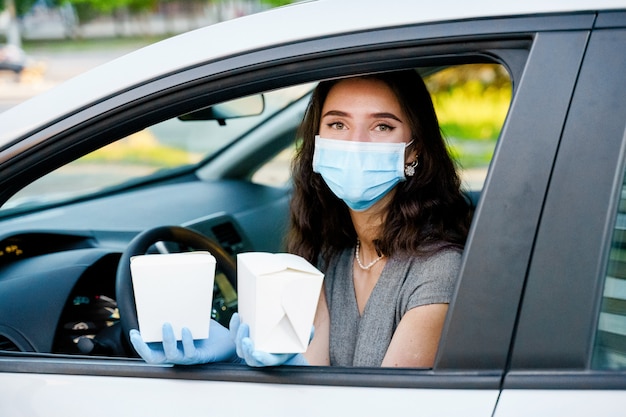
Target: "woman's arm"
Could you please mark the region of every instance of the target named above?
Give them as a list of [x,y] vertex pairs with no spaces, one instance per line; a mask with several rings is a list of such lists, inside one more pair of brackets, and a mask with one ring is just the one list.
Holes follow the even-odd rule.
[[430,304],[416,307],[408,311],[401,320],[393,336],[390,344],[381,366],[392,367],[412,367],[429,368],[433,366],[446,315],[448,308],[448,304]]
[[320,296],[314,320],[314,336],[304,355],[310,365],[325,366],[330,365],[329,350],[329,343],[330,321],[328,307],[325,296],[325,290],[323,286]]

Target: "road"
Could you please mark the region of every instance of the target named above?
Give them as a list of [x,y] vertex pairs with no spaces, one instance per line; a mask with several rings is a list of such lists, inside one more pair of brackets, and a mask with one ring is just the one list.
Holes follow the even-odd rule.
[[66,80],[106,62],[132,51],[135,47],[126,46],[118,48],[109,48],[102,50],[75,51],[71,52],[66,51],[56,52],[41,50],[36,50],[28,54],[32,63],[19,79],[10,71],[0,71],[0,113],[35,95],[42,93]]

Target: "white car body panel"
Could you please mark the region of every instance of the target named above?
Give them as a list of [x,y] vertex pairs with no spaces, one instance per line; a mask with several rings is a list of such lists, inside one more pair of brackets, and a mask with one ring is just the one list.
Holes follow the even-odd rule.
[[[0,415],[13,417],[28,416],[65,417],[83,409],[90,417],[155,416],[276,416],[290,416],[309,417],[345,415],[346,409],[345,405],[349,405],[349,415],[417,415],[425,417],[491,416],[499,394],[497,390],[444,390],[316,386],[180,380],[166,379],[20,374],[0,373],[0,386],[2,390],[2,398],[13,400],[0,402]],[[99,401],[94,393],[101,393],[108,401]]]
[[[33,128],[44,125],[97,100],[159,76],[201,63],[218,59],[261,48],[305,39],[386,27],[499,16],[524,15],[575,11],[621,9],[626,8],[626,0],[599,0],[591,2],[587,0],[556,1],[532,0],[521,2],[508,2],[489,0],[470,2],[460,2],[456,0],[442,0],[425,6],[421,3],[404,0],[389,0],[382,3],[377,0],[319,0],[287,7],[282,7],[209,26],[174,37],[136,51],[79,76],[60,86],[16,107],[0,114],[0,146],[27,133]],[[29,121],[18,118],[13,114],[30,114]],[[199,45],[207,45],[204,51]]]
[[626,404],[626,392],[618,390],[521,390],[510,389],[502,391],[494,417],[559,416],[575,417],[582,416],[623,417],[626,412],[624,405]]

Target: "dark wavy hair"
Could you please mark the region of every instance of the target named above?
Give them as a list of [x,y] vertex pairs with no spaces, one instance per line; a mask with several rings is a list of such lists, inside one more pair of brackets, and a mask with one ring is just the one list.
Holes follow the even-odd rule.
[[[419,74],[413,70],[400,71],[359,76],[366,79],[380,80],[391,88],[408,118],[414,142],[410,145],[419,151],[419,163],[415,175],[397,185],[393,197],[388,204],[386,216],[379,235],[375,242],[378,253],[390,256],[398,254],[417,255],[434,252],[446,247],[462,248],[466,239],[471,219],[471,208],[461,190],[459,176],[445,146],[429,92]],[[312,170],[315,136],[319,130],[322,107],[331,88],[341,79],[320,82],[314,91],[298,133],[301,143],[292,164],[292,176],[294,188],[290,211],[290,227],[287,237],[287,250],[317,264],[322,260],[326,264],[344,249],[354,247],[357,238],[347,206],[331,192],[320,175]]]

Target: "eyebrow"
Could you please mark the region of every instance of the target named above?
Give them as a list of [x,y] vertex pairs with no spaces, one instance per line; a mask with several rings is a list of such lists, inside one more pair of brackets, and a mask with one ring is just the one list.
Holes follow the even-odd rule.
[[[387,112],[380,112],[378,113],[374,113],[369,116],[375,118],[392,119],[402,123],[404,122],[394,114]],[[349,113],[337,110],[331,110],[322,115],[322,118],[329,116],[349,117],[350,115]]]

